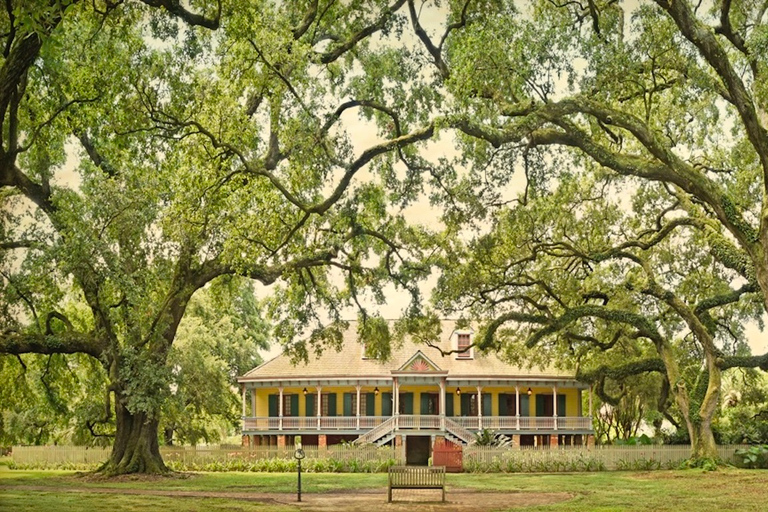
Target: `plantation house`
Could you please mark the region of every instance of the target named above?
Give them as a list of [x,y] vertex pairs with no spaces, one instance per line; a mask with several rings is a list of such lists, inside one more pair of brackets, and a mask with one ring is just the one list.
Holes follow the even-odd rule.
[[[493,354],[481,354],[473,348],[443,356],[436,348],[409,340],[394,348],[390,360],[385,362],[366,357],[364,346],[356,339],[357,323],[351,322],[340,351],[329,350],[310,355],[308,364],[293,365],[287,356],[279,355],[238,378],[242,391],[244,444],[290,446],[295,435],[301,435],[304,445],[324,446],[346,442],[404,445],[409,462],[426,461],[435,440],[447,440],[457,444],[467,444],[480,429],[491,429],[511,437],[513,445],[543,445],[584,444],[593,442],[591,398],[587,417],[582,412],[582,393],[588,386],[575,380],[572,375],[550,368],[518,368],[505,363]],[[446,352],[470,347],[475,333],[471,330],[456,329],[454,321],[443,321],[441,339],[433,344]]]

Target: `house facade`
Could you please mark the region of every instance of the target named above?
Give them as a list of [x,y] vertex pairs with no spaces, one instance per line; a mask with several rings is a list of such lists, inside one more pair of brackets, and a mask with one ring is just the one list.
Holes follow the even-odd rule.
[[[591,418],[591,394],[585,415],[582,396],[589,386],[574,380],[573,375],[550,368],[517,368],[502,361],[493,354],[483,354],[473,348],[446,355],[436,348],[406,340],[392,351],[392,357],[385,362],[366,357],[365,347],[356,339],[357,323],[351,322],[340,351],[326,350],[319,354],[310,354],[309,363],[294,365],[285,355],[279,355],[240,377],[243,413],[243,442],[252,445],[292,445],[295,435],[301,435],[303,444],[325,446],[343,442],[390,444],[405,447],[409,461],[429,452],[437,439],[467,445],[479,430],[490,429],[509,436],[517,446],[590,444],[594,441]],[[445,352],[461,350],[471,345],[475,333],[470,329],[457,329],[453,321],[443,321],[440,340],[431,344]]]

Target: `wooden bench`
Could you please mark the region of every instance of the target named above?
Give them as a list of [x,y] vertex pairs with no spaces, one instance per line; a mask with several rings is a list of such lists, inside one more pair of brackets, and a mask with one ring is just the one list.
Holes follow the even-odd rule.
[[391,466],[388,472],[388,502],[392,502],[392,493],[393,489],[440,489],[442,492],[442,502],[445,502],[445,466],[433,467],[411,466]]

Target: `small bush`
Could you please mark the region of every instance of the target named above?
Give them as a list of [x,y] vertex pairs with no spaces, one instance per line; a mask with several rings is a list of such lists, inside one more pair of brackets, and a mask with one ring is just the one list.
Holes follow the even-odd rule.
[[751,446],[747,449],[739,449],[735,451],[734,456],[738,466],[750,469],[768,469],[768,445],[763,444],[761,445],[755,445]]
[[624,471],[641,471],[660,470],[662,467],[662,463],[656,459],[650,458],[645,459],[640,459],[631,461],[619,460],[616,465],[617,470]]
[[684,461],[679,465],[679,469],[701,469],[704,471],[715,471],[724,463],[720,460],[715,458],[702,457],[700,458],[691,458]]

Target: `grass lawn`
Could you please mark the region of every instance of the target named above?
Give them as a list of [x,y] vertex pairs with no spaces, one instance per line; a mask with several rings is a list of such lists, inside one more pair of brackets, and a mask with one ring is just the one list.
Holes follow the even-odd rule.
[[[447,476],[448,501],[452,490],[458,492],[476,490],[477,510],[482,510],[483,492],[503,492],[509,494],[508,507],[500,510],[522,510],[515,507],[516,498],[539,493],[564,492],[570,494],[572,498],[536,507],[525,506],[525,511],[723,511],[765,511],[768,498],[768,471],[723,469],[707,473],[698,470],[642,472],[611,472],[564,474],[467,474]],[[0,471],[0,510],[28,511],[79,510],[90,512],[112,512],[162,510],[167,511],[214,511],[218,510],[291,512],[312,509],[291,504],[230,498],[220,497],[137,495],[128,493],[141,489],[152,492],[267,493],[295,493],[296,474],[240,473],[200,473],[189,477],[146,480],[100,481],[76,476],[73,472],[57,471]],[[346,492],[354,494],[354,489],[385,489],[386,474],[303,474],[303,491],[317,501],[318,493]],[[88,491],[107,488],[123,490],[123,493],[105,494]],[[382,493],[381,504],[371,508],[371,512],[387,506]],[[451,511],[451,505],[438,506],[440,510]]]

